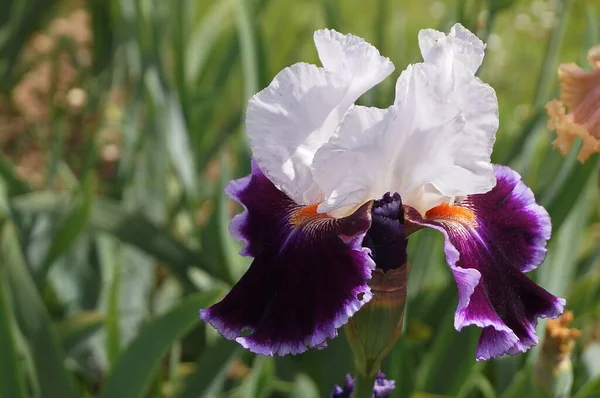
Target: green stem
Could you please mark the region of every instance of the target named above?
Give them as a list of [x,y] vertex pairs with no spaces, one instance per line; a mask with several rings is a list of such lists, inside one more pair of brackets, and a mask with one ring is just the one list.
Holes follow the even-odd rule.
[[373,389],[375,382],[375,376],[366,376],[357,371],[355,382],[353,394],[353,398],[373,398]]

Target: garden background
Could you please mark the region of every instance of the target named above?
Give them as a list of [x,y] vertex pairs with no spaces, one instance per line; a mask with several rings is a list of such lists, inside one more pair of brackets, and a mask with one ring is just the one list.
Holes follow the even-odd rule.
[[[324,350],[281,358],[256,356],[223,339],[198,319],[197,310],[218,301],[244,272],[249,260],[238,255],[240,246],[228,233],[229,220],[239,209],[222,191],[227,181],[248,174],[250,154],[244,132],[244,109],[249,97],[266,86],[280,69],[299,61],[319,63],[311,38],[314,30],[326,27],[364,37],[395,63],[397,72],[358,101],[363,104],[385,107],[393,101],[394,80],[407,64],[421,61],[416,34],[423,28],[447,29],[459,21],[489,44],[479,76],[497,90],[501,120],[492,160],[516,168],[552,216],[553,234],[545,263],[529,275],[550,292],[566,298],[574,316],[573,327],[582,330],[572,354],[572,397],[600,397],[600,235],[597,154],[582,165],[576,159],[578,145],[564,158],[551,145],[555,134],[548,130],[544,104],[558,95],[557,66],[570,61],[585,66],[587,49],[600,43],[600,3],[593,0],[471,0],[467,1],[389,0],[93,0],[83,1],[5,0],[0,13],[0,366],[0,397],[92,397],[115,398],[158,397],[323,397],[353,369],[349,348],[342,334]],[[397,383],[393,397],[458,397],[505,398],[529,396],[539,389],[534,375],[541,350],[485,362],[474,361],[479,329],[471,327],[458,334],[452,326],[457,291],[443,256],[441,235],[423,230],[409,239],[410,271],[403,337],[384,363],[383,371]],[[537,328],[544,334],[544,321]]]

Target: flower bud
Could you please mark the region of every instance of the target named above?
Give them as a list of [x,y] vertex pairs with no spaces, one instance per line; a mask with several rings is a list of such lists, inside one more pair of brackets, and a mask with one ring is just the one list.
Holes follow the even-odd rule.
[[539,356],[533,370],[533,387],[545,396],[553,397],[558,396],[569,396],[573,381],[573,374],[572,365],[570,357],[575,344],[575,340],[579,337],[580,331],[567,326],[573,319],[573,313],[567,310],[563,315],[556,319],[552,320],[548,320],[546,327],[546,333]]
[[407,291],[407,273],[409,265],[407,263],[399,267],[388,271],[377,268],[372,272],[372,279],[368,282],[373,295],[372,299],[359,310],[349,321],[345,326],[346,335],[354,355],[356,368],[361,374],[374,377],[377,373],[383,359],[394,346],[400,334],[402,327]]

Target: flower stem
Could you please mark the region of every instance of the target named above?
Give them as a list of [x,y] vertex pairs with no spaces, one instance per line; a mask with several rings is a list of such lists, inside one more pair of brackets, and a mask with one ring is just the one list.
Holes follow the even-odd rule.
[[355,380],[355,384],[353,394],[353,398],[373,398],[373,390],[375,382],[375,376],[368,376],[364,375],[359,372],[357,372]]

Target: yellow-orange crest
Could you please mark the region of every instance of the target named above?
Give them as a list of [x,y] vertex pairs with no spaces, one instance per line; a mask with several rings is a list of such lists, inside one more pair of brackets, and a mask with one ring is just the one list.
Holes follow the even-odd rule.
[[318,213],[317,210],[319,203],[314,203],[316,204],[312,204],[305,206],[301,207],[292,214],[290,221],[293,226],[297,226],[301,224],[310,219],[319,218],[324,218],[329,217],[324,213]]
[[476,216],[473,211],[465,207],[448,204],[441,204],[431,209],[426,212],[425,218],[435,220],[444,220],[457,222],[467,226],[476,226]]

